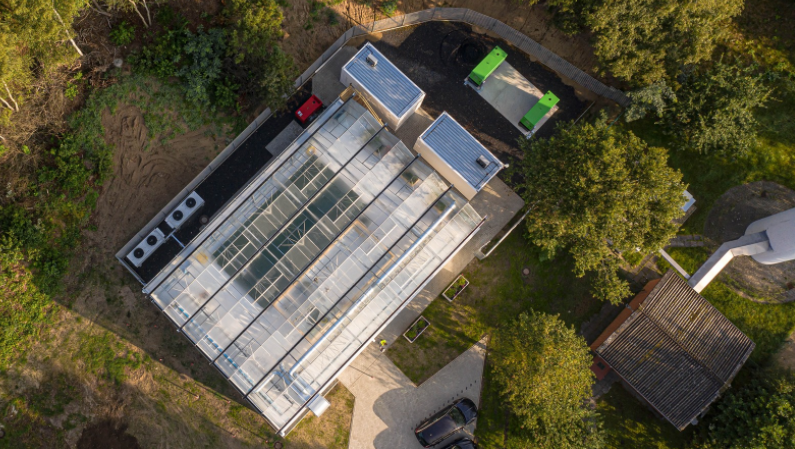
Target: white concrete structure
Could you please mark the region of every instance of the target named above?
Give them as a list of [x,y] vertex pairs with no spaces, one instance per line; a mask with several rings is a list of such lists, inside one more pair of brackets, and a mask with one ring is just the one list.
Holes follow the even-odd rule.
[[443,112],[416,141],[414,149],[427,162],[446,179],[452,182],[455,188],[470,201],[500,170],[507,167],[446,112]]
[[763,253],[755,254],[753,257],[756,261],[763,264],[770,265],[788,261],[795,259],[795,208],[758,220],[749,225],[746,231],[745,236],[765,231],[768,238],[771,250]]
[[492,74],[488,79],[489,83],[484,83],[475,91],[485,100],[516,127],[524,136],[528,137],[538,131],[559,109],[557,105],[552,108],[538,123],[532,132],[519,123],[526,113],[532,109],[545,94],[535,86],[505,60]]
[[344,86],[352,86],[363,94],[376,112],[392,129],[397,130],[421,105],[426,94],[369,42],[341,68],[340,81]]
[[749,225],[744,236],[739,239],[724,243],[690,279],[688,283],[697,292],[701,292],[735,256],[751,256],[758,262],[769,265],[795,260],[795,208],[788,210],[756,221]]

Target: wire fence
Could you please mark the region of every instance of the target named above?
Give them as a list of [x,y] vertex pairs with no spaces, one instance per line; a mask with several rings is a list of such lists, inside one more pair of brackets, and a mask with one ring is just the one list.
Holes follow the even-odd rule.
[[537,59],[541,63],[560,74],[572,80],[584,88],[598,95],[609,99],[624,107],[629,106],[630,100],[622,91],[606,85],[584,72],[527,36],[498,20],[466,8],[445,8],[439,7],[383,19],[366,24],[352,27],[342,35],[296,80],[296,87],[303,85],[341,48],[351,39],[355,37],[433,21],[452,21],[463,22],[483,28],[493,32],[511,44]]

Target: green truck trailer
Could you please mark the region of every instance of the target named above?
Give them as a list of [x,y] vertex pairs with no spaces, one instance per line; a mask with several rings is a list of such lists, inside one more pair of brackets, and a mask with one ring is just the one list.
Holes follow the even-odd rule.
[[524,116],[520,121],[521,124],[530,131],[533,131],[536,126],[539,122],[552,108],[556,106],[560,99],[554,95],[551,91],[548,91]]
[[469,75],[469,80],[473,82],[476,86],[481,86],[486,79],[492,74],[507,57],[507,53],[498,46],[495,46],[493,50],[481,61]]

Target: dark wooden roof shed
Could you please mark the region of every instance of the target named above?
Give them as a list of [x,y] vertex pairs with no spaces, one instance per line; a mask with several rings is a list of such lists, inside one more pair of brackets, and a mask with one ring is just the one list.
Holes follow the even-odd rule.
[[703,415],[714,400],[725,390],[753,351],[755,344],[724,316],[674,272],[669,270],[661,279],[650,282],[642,292],[636,296],[591,347],[632,389],[678,429],[682,430]]

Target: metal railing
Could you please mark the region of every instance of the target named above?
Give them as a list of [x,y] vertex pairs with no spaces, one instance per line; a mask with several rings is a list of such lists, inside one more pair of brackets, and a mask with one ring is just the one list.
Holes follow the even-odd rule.
[[304,71],[296,81],[296,87],[302,86],[307,81],[351,39],[360,36],[433,21],[453,21],[462,22],[477,26],[493,32],[511,44],[537,59],[541,63],[558,73],[572,80],[589,91],[613,101],[624,107],[629,106],[630,100],[622,91],[606,85],[584,72],[527,36],[496,19],[466,8],[449,8],[439,7],[383,19],[366,24],[355,26],[349,29],[342,35],[311,65]]

